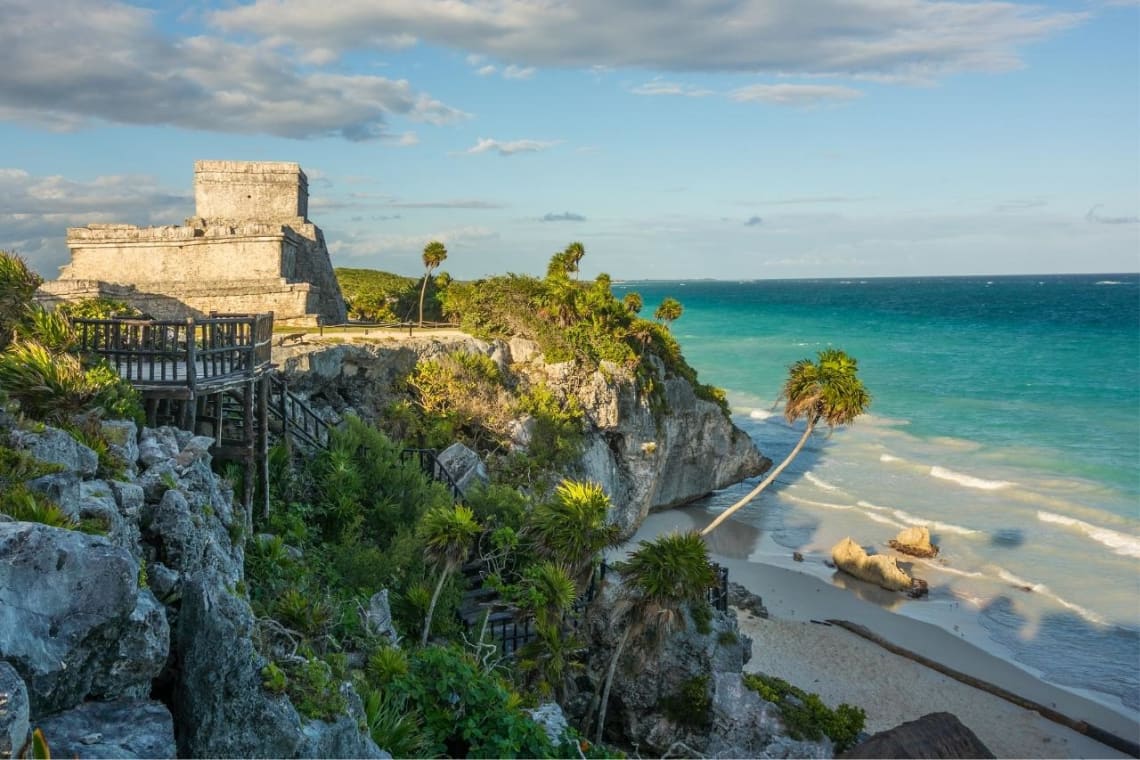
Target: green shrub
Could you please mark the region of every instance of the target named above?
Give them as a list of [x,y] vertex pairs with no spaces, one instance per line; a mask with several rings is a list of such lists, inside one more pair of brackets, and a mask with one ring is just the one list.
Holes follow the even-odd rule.
[[419,712],[410,706],[407,694],[395,694],[384,691],[367,691],[363,696],[366,723],[370,736],[376,744],[397,758],[423,757],[427,742],[423,727],[423,720]]
[[793,738],[803,740],[819,740],[825,734],[833,741],[837,753],[842,752],[853,745],[864,725],[865,713],[861,708],[842,703],[834,710],[827,707],[817,694],[810,694],[781,679],[761,674],[748,674],[743,676],[744,685],[760,694],[762,698],[778,706],[788,731]]
[[15,484],[0,491],[0,511],[18,521],[39,523],[54,527],[73,529],[78,527],[78,522],[61,509],[59,505],[47,498],[29,490],[22,484]]
[[690,604],[690,611],[696,630],[703,635],[708,635],[712,633],[712,620],[713,616],[711,606],[704,600]]
[[694,728],[707,728],[711,722],[711,709],[710,678],[707,673],[684,680],[676,693],[663,699],[660,706],[666,717],[676,723]]

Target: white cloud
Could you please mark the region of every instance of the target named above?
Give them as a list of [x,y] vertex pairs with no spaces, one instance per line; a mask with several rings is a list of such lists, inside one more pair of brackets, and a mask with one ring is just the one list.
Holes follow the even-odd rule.
[[523,80],[533,78],[536,72],[535,67],[522,67],[512,64],[506,67],[503,71],[503,78],[508,79]]
[[735,90],[730,94],[730,98],[739,102],[762,102],[775,105],[812,106],[824,103],[849,101],[863,96],[863,92],[845,86],[783,83],[781,84],[758,84],[746,86]]
[[1021,47],[1084,21],[1086,14],[1000,0],[941,2],[930,0],[722,0],[718,2],[586,0],[539,2],[532,0],[389,0],[383,3],[357,2],[329,3],[325,0],[256,0],[212,13],[208,18],[222,30],[288,38],[299,48],[324,47],[345,50],[377,47],[377,35],[405,34],[427,42],[530,67],[633,68],[679,71],[731,71],[775,74],[844,75],[930,81],[954,72],[1007,70],[1021,66]]
[[488,64],[481,67],[477,69],[475,73],[480,76],[486,77],[495,74],[497,71],[497,67],[493,65]]
[[428,234],[412,233],[355,236],[350,234],[339,238],[329,244],[330,254],[336,258],[352,258],[356,259],[383,254],[388,262],[393,258],[413,258],[417,263],[424,247],[428,242],[435,240],[441,241],[450,249],[463,249],[498,240],[499,233],[489,228],[480,226],[467,226],[434,231]]
[[[337,45],[307,45],[298,58],[316,70],[297,68],[281,34],[246,44],[208,36],[166,38],[154,27],[152,11],[115,2],[90,3],[83,0],[5,0],[5,23],[0,26],[0,116],[73,130],[91,121],[171,125],[190,129],[301,138],[336,136],[358,141],[385,136],[388,118],[397,115],[434,124],[452,123],[468,115],[414,89],[407,81],[368,75],[347,75],[318,68],[343,52]],[[369,34],[369,45],[390,44],[394,37]]]
[[518,153],[535,152],[548,149],[561,143],[561,140],[550,141],[526,139],[507,141],[503,141],[487,138],[479,138],[474,146],[467,149],[466,154],[477,154],[495,151],[502,156],[510,156]]
[[661,80],[659,77],[630,89],[630,93],[640,95],[653,96],[666,95],[696,97],[704,97],[717,94],[715,91],[691,86],[679,83]]
[[133,175],[100,176],[88,182],[79,182],[60,176],[35,176],[16,168],[0,168],[0,249],[13,250],[23,255],[32,267],[45,277],[54,278],[58,267],[67,262],[68,256],[65,241],[66,227],[117,222],[143,225],[180,223],[193,210],[193,200],[189,193],[177,193],[161,188],[152,177]]

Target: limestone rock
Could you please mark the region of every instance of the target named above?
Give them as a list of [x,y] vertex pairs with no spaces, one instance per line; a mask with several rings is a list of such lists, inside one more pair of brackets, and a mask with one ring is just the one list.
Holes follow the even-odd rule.
[[[137,589],[139,566],[126,550],[112,545],[106,538],[32,523],[0,523],[0,610],[0,657],[13,665],[28,687],[32,714],[68,709],[88,697],[149,693],[150,683],[164,665],[169,634],[165,617],[149,592]],[[120,644],[133,642],[126,652]]]
[[149,519],[144,520],[145,535],[157,548],[156,559],[167,567],[184,575],[203,573],[218,578],[220,583],[235,585],[242,575],[242,554],[232,544],[226,530],[222,528],[217,515],[210,515],[203,507],[195,508],[181,489],[170,489],[163,494],[158,505],[150,511]]
[[81,480],[79,475],[73,470],[65,470],[60,472],[45,475],[27,482],[29,490],[44,496],[59,505],[68,513],[75,514],[78,510],[79,491]]
[[105,420],[100,422],[101,431],[108,444],[110,454],[124,463],[128,474],[134,476],[137,472],[137,465],[139,458],[138,435],[138,428],[133,420]]
[[148,468],[159,462],[170,460],[177,456],[180,449],[174,428],[164,426],[156,429],[144,428],[139,438],[138,447],[138,461]]
[[17,429],[10,432],[10,445],[15,449],[25,451],[42,462],[57,464],[82,476],[94,476],[98,468],[98,457],[95,451],[80,443],[67,432],[51,427],[46,427],[39,431]]
[[444,466],[462,493],[466,494],[470,489],[480,484],[486,484],[489,480],[486,467],[477,453],[463,444],[456,442],[437,455],[438,462]]
[[830,740],[817,742],[794,740],[785,734],[778,707],[762,699],[757,692],[745,687],[740,673],[718,672],[714,677],[712,709],[714,730],[703,753],[707,757],[737,758],[742,757],[770,758],[774,757],[801,758],[822,758],[834,756]]
[[368,609],[365,615],[364,623],[365,627],[372,635],[386,639],[394,646],[398,646],[399,635],[394,626],[389,600],[389,589],[383,589],[370,598]]
[[30,730],[28,693],[25,684],[13,667],[0,659],[0,758],[11,758],[17,756],[29,737]]
[[889,590],[908,591],[913,587],[913,579],[898,566],[894,558],[884,555],[868,555],[862,547],[854,542],[850,537],[845,537],[831,549],[831,557],[839,569],[857,578],[880,586]]
[[903,528],[889,543],[891,547],[903,553],[918,557],[925,558],[936,556],[939,549],[931,543],[931,538],[929,528],[925,526]]
[[92,480],[79,483],[79,501],[68,504],[60,503],[63,508],[79,519],[95,520],[105,528],[106,535],[114,545],[125,549],[137,558],[139,554],[139,534],[137,521],[129,520],[124,517],[115,498],[113,489],[107,482],[100,480]]
[[175,758],[176,754],[173,720],[164,704],[153,701],[116,700],[109,702],[86,702],[73,709],[46,717],[37,722],[47,738],[53,755],[57,757],[106,758]]
[[547,702],[527,711],[532,720],[542,728],[550,741],[555,747],[559,746],[569,727],[566,718],[560,705],[554,702]]
[[953,714],[945,712],[928,714],[885,731],[877,733],[839,757],[847,758],[994,758],[993,754],[979,738]]

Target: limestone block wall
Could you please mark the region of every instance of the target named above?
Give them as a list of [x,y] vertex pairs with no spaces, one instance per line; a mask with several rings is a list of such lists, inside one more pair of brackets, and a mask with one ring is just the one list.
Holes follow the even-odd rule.
[[195,200],[197,216],[207,218],[275,220],[282,218],[307,217],[308,191],[307,178],[298,164],[285,162],[250,162],[205,160],[195,162]]

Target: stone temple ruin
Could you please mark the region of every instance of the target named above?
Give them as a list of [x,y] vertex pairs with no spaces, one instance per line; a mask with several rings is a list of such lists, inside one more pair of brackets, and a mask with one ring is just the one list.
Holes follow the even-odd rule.
[[292,325],[335,324],[346,322],[346,309],[321,230],[308,219],[308,179],[297,163],[275,162],[196,161],[194,182],[196,214],[181,226],[141,227],[123,224],[95,224],[67,230],[67,241],[72,261],[61,269],[60,278],[43,284],[37,297],[46,304],[100,297],[125,301],[155,318],[170,319],[203,316],[211,312],[247,314],[273,312],[276,323]]

